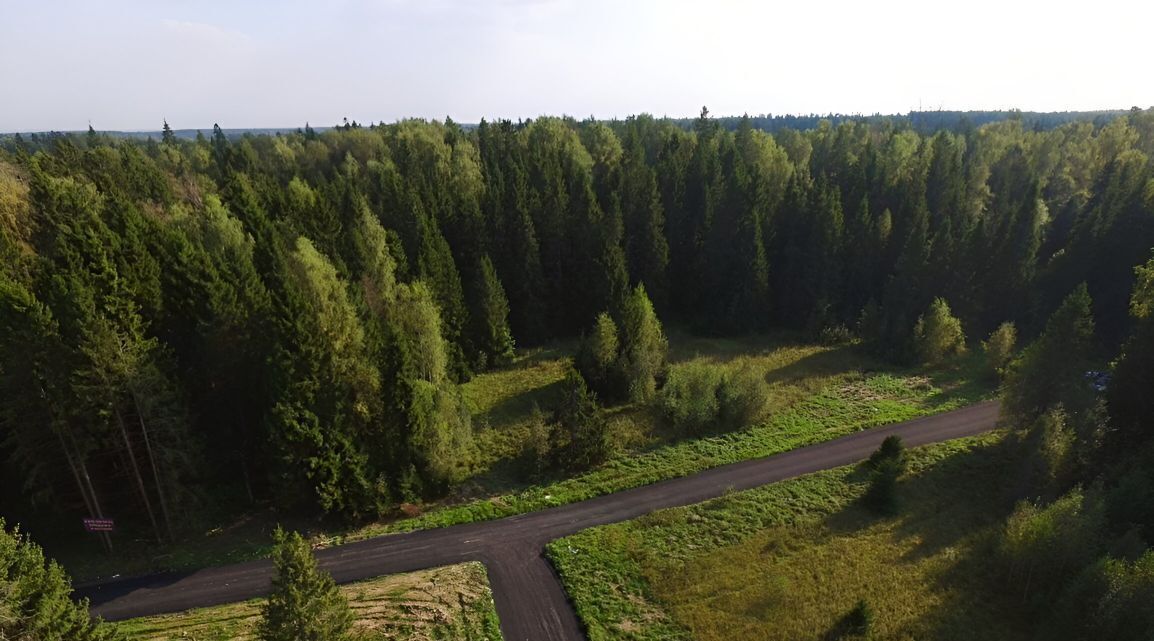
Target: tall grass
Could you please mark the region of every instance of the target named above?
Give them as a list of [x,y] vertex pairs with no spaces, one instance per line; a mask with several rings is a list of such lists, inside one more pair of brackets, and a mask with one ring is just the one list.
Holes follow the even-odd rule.
[[991,545],[1013,503],[1002,489],[1014,471],[997,433],[910,451],[910,471],[897,485],[903,508],[898,517],[879,517],[859,504],[868,476],[860,466],[846,467],[727,496],[701,505],[662,511],[627,523],[592,529],[553,543],[548,550],[593,640],[833,639],[846,630],[843,619],[865,598],[872,613],[870,639],[1028,639],[1016,600],[999,587]]

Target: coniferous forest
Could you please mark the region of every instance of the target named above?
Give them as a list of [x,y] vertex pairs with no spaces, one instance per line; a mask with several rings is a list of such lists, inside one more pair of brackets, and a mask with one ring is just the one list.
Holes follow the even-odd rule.
[[[1100,437],[1104,451],[1132,448],[1148,441],[1151,411],[1151,280],[1154,237],[1154,110],[1033,129],[1017,118],[956,130],[921,131],[901,122],[870,118],[766,133],[747,118],[724,128],[705,111],[689,124],[643,116],[609,122],[551,118],[475,125],[421,121],[229,138],[220,129],[190,142],[166,132],[159,140],[133,141],[95,133],[6,140],[0,155],[0,497],[11,514],[116,515],[160,540],[171,539],[224,492],[355,521],[390,514],[402,503],[441,496],[470,474],[473,427],[458,384],[508,361],[515,349],[586,335],[628,338],[629,345],[602,359],[587,340],[571,378],[573,415],[584,413],[592,387],[602,401],[650,397],[664,375],[640,345],[664,344],[653,318],[700,335],[742,335],[786,328],[820,339],[852,336],[890,362],[927,359],[926,336],[946,335],[955,316],[974,340],[1016,328],[1024,344],[1040,336],[1055,312],[1093,317],[1076,364],[1116,362],[1109,403],[1113,428]],[[1051,337],[1054,347],[1026,352],[1026,366],[1056,372],[1065,340]],[[1045,398],[1008,398],[1014,410],[1029,417],[1050,406]],[[935,353],[958,348],[946,339]]]

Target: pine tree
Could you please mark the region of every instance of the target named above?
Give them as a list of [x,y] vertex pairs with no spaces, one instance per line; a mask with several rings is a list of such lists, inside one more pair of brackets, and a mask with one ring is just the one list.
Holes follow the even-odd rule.
[[447,342],[449,372],[458,380],[465,380],[471,375],[465,355],[466,330],[469,323],[468,309],[465,302],[461,277],[451,250],[435,221],[426,216],[420,220],[421,243],[418,253],[417,260],[420,277],[434,291],[442,325],[441,332]]
[[320,570],[307,542],[296,532],[287,533],[279,527],[274,531],[274,546],[272,557],[275,570],[271,592],[266,603],[262,608],[262,618],[258,625],[257,637],[263,641],[346,641],[352,638],[350,633],[354,616],[345,597],[340,593],[331,576]]
[[580,373],[572,367],[567,373],[562,385],[561,399],[553,415],[554,426],[551,450],[555,458],[555,465],[563,469],[575,470],[586,469],[607,460],[613,446],[609,441],[606,421],[594,395],[587,387]]
[[163,123],[162,136],[162,143],[169,145],[175,145],[177,142],[176,136],[165,119]]
[[508,325],[509,305],[502,284],[488,255],[484,255],[477,271],[477,282],[473,288],[475,301],[471,307],[470,316],[474,325],[472,342],[480,351],[482,368],[508,363],[514,353],[514,341]]
[[644,284],[657,309],[664,309],[667,301],[667,268],[669,260],[669,250],[665,232],[665,218],[654,172],[645,162],[644,151],[639,140],[635,140],[625,155],[620,189],[624,228],[625,252],[631,285]]
[[668,342],[643,285],[638,285],[625,301],[620,327],[621,340],[619,355],[620,369],[628,386],[628,399],[635,402],[648,402],[654,398],[658,385],[666,378],[668,367],[667,358]]
[[275,364],[275,404],[269,416],[268,427],[277,463],[273,486],[281,492],[282,501],[293,504],[311,495],[323,510],[353,517],[381,512],[388,497],[379,492],[380,463],[369,459],[369,446],[379,435],[380,374],[369,358],[363,326],[346,288],[330,262],[304,237],[297,239],[282,268],[283,288],[277,316],[279,338]]

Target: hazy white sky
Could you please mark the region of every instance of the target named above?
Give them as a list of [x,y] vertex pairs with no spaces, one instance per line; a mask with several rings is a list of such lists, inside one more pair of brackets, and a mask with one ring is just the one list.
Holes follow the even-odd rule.
[[705,104],[717,115],[772,113],[897,113],[919,108],[969,109],[1080,110],[1154,105],[1149,0],[1098,0],[1079,2],[892,0],[758,2],[737,0],[375,0],[0,0],[0,131],[99,129],[158,129],[164,118],[175,128],[265,127],[338,124],[343,116],[363,122],[448,115],[461,122],[555,114],[608,117],[647,112],[657,115],[692,116]]

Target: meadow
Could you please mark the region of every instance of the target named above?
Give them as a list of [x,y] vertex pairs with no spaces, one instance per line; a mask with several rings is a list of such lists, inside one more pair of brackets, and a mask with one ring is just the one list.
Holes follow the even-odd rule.
[[634,521],[588,530],[550,544],[549,551],[592,641],[619,640],[833,639],[858,638],[845,633],[846,615],[863,599],[874,614],[869,639],[905,639],[1010,640],[1027,638],[1018,595],[1007,594],[998,578],[1004,574],[991,551],[1006,515],[1013,509],[1017,473],[1011,436],[995,433],[909,451],[909,470],[898,484],[899,514],[893,518],[879,517],[859,503],[867,481],[861,466],[849,466],[727,496],[699,505],[660,511]]

